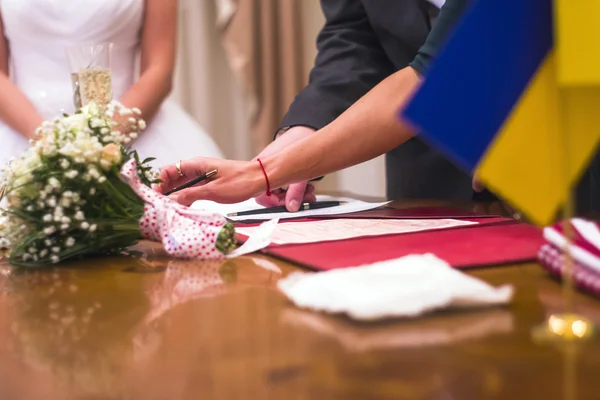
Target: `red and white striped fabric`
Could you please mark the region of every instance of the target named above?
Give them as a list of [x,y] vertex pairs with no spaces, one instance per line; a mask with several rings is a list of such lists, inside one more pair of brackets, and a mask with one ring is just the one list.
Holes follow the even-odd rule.
[[544,229],[544,239],[548,242],[539,249],[538,259],[542,266],[555,276],[562,277],[565,271],[568,251],[574,263],[573,278],[576,286],[587,291],[600,295],[600,228],[598,224],[584,219],[575,218],[571,220],[573,232],[573,239],[570,245],[565,237],[562,222]]

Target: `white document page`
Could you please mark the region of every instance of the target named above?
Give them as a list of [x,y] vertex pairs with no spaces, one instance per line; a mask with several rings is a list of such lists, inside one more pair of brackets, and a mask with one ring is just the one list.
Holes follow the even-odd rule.
[[193,203],[191,207],[195,209],[204,209],[221,214],[233,221],[243,221],[247,220],[258,221],[277,219],[304,218],[314,216],[346,214],[374,209],[389,203],[390,202],[371,203],[349,198],[327,196],[325,195],[317,195],[317,201],[343,201],[347,203],[332,207],[312,210],[300,211],[294,213],[288,212],[257,214],[245,216],[230,216],[227,214],[238,212],[266,208],[257,204],[254,198],[244,202],[233,204],[222,204],[204,200],[200,200]]
[[[452,219],[335,219],[318,221],[302,222],[290,222],[278,224],[271,236],[272,244],[294,244],[341,240],[359,237],[374,236],[442,229],[463,226],[474,225],[478,222],[463,221]],[[236,227],[237,232],[247,236],[252,234],[259,228],[253,227]]]

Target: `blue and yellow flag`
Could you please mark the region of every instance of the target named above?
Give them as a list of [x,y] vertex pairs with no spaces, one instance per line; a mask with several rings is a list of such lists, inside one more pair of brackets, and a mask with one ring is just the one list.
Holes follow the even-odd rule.
[[[600,58],[594,59],[594,71],[577,63],[570,64],[565,54],[557,54],[554,37],[570,39],[563,44],[569,58],[579,56],[573,49],[573,38],[578,38],[580,48],[597,49],[600,45],[593,34],[594,44],[578,33],[563,34],[563,29],[572,30],[577,11],[560,18],[558,24],[554,25],[554,3],[550,0],[486,0],[474,2],[432,65],[423,84],[403,112],[403,116],[418,127],[423,138],[442,150],[459,165],[471,173],[475,172],[485,186],[540,225],[550,224],[593,155],[600,137],[600,87],[593,86],[596,72],[600,83]],[[584,76],[586,85],[574,76]],[[556,9],[571,7],[573,1]],[[559,4],[568,0],[554,0]]]

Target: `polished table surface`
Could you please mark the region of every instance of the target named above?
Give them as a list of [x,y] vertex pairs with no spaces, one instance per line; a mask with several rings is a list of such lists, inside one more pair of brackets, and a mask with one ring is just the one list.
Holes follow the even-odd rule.
[[[600,399],[600,343],[596,337],[577,345],[564,347],[532,340],[532,329],[563,308],[561,286],[535,264],[472,270],[467,272],[494,285],[510,283],[516,287],[516,297],[509,307],[463,312],[442,312],[415,320],[357,323],[340,316],[331,316],[300,310],[289,303],[277,290],[277,281],[300,267],[259,255],[228,260],[224,264],[169,260],[155,244],[141,243],[138,248],[144,256],[87,260],[47,270],[15,273],[4,260],[0,262],[0,400],[95,399],[185,400],[190,399],[422,399],[441,400],[488,399]],[[575,296],[575,310],[600,325],[600,300],[578,292]]]

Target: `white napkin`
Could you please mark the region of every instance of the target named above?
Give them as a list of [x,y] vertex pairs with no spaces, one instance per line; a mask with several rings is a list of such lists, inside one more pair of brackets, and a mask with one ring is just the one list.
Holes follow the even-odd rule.
[[278,285],[280,289],[293,303],[302,308],[331,313],[344,313],[357,320],[371,320],[395,317],[415,317],[440,309],[477,307],[506,304],[511,300],[513,293],[513,286],[507,285],[495,288],[482,281],[454,269],[444,261],[431,254],[411,255],[396,259],[363,266],[316,273],[294,273],[279,281]]

